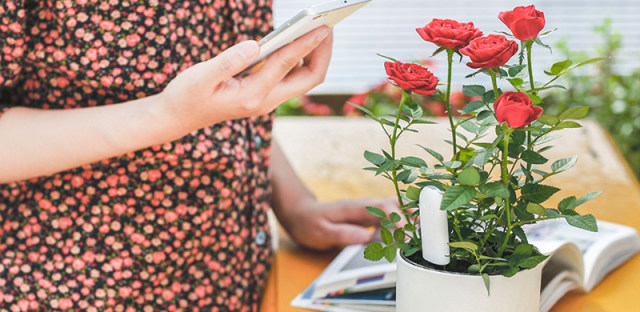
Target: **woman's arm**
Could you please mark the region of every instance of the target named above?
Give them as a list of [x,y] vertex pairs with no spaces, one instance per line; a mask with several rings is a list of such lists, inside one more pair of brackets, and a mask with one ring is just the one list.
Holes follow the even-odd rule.
[[[211,60],[194,65],[178,75],[160,94],[120,104],[95,107],[63,110],[46,110],[16,107],[7,110],[0,118],[0,184],[49,174],[174,140],[195,130],[221,121],[265,114],[273,110],[276,106],[290,98],[302,94],[323,81],[330,58],[331,43],[329,27],[321,27],[300,38],[272,55],[258,72],[243,78],[233,77],[254,61],[260,51],[256,41],[246,41],[230,48]],[[296,67],[304,57],[306,61],[304,65]]]
[[382,209],[389,213],[393,211],[400,212],[395,198],[382,199],[370,199],[348,200],[333,202],[318,202],[315,197],[293,170],[278,144],[274,141],[271,149],[270,172],[273,188],[273,209],[280,223],[294,240],[305,246],[317,249],[324,249],[352,244],[366,243],[371,240],[373,233],[367,227],[378,224],[380,219],[371,215],[366,211],[365,206],[374,206]]

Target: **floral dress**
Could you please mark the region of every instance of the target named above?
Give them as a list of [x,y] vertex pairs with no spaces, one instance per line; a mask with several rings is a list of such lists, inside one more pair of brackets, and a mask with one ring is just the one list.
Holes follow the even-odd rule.
[[[270,192],[267,174],[272,118],[268,116],[224,122],[194,132],[178,140],[45,177],[0,185],[0,311],[55,310],[106,311],[258,311],[260,298],[270,267],[270,239],[266,213],[269,208]],[[2,0],[0,8],[0,114],[12,105],[48,109],[65,109],[113,104],[156,94],[181,71],[198,62],[206,60],[241,40],[259,38],[271,29],[271,0]]]

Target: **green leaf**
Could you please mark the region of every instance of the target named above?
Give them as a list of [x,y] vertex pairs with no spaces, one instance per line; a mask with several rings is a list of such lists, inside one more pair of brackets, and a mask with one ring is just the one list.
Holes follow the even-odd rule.
[[382,218],[386,218],[386,213],[382,210],[376,207],[371,206],[367,206],[366,209],[367,212],[372,215],[378,217]]
[[507,79],[511,84],[514,88],[518,88],[520,86],[524,83],[524,80],[520,78],[510,78],[508,79]]
[[521,244],[517,246],[514,251],[513,254],[514,255],[522,256],[522,255],[526,256],[530,256],[532,254],[533,250],[533,245],[529,244]]
[[548,49],[550,52],[551,53],[552,51],[551,47],[545,44],[541,41],[539,37],[535,37],[537,38],[534,38],[534,42],[540,46]]
[[478,171],[475,167],[468,167],[462,171],[458,176],[458,180],[460,184],[465,185],[473,186],[477,185],[480,181],[480,175]]
[[558,116],[560,120],[575,119],[573,120],[581,119],[587,116],[589,110],[589,106],[580,106],[578,107],[572,107],[566,110]]
[[604,191],[597,191],[595,192],[591,192],[583,196],[576,200],[576,207],[581,205],[594,198],[601,194]]
[[376,242],[372,242],[374,243],[371,243],[366,247],[364,251],[364,255],[365,259],[372,261],[377,261],[381,260],[384,256],[385,255],[384,251],[384,247],[380,243]]
[[399,228],[394,231],[393,236],[396,242],[401,243],[403,243],[405,240],[405,235],[406,237],[404,230]]
[[529,98],[531,99],[533,104],[539,104],[543,102],[543,99],[540,97],[536,95],[530,94],[528,94]]
[[465,95],[472,96],[483,96],[485,92],[485,87],[481,85],[464,85],[462,91]]
[[423,115],[423,111],[422,106],[418,104],[409,96],[405,104],[405,108],[409,110],[407,115],[411,116],[413,119],[422,117]]
[[405,256],[409,257],[410,256],[414,254],[421,249],[417,248],[412,248],[405,252]]
[[548,159],[537,153],[531,150],[526,150],[522,153],[521,158],[526,162],[532,164],[542,164],[547,163]]
[[[491,103],[495,102],[496,99],[495,94],[492,90],[490,90],[486,92],[485,93],[483,96],[483,101],[487,103]],[[499,92],[500,94],[500,89]]]
[[471,265],[467,268],[467,272],[472,273],[479,273],[481,268],[480,267],[478,264],[474,264],[472,265]]
[[441,46],[431,55],[434,56],[435,56],[440,53],[446,50],[446,48],[442,46]]
[[364,154],[365,159],[369,161],[371,163],[379,166],[383,164],[387,159],[383,156],[379,154],[368,151],[365,151]]
[[442,162],[444,161],[444,159],[442,155],[435,151],[429,148],[419,145],[417,145],[421,147],[435,158],[439,161]]
[[564,216],[566,221],[571,225],[582,229],[594,232],[598,232],[597,224],[596,220],[594,216],[590,214],[586,215]]
[[418,168],[427,166],[427,163],[422,159],[417,157],[409,156],[408,157],[404,157],[401,159],[401,163],[404,165],[405,165]]
[[521,168],[520,170],[526,177],[528,182],[529,181],[533,181],[534,179],[530,171],[528,170],[521,164],[520,167]]
[[401,220],[401,216],[397,213],[396,212],[392,212],[389,216],[389,220],[394,223],[396,223],[400,221]]
[[552,164],[551,168],[553,172],[560,172],[565,171],[571,168],[576,164],[577,160],[577,156],[573,156],[573,157],[561,159],[556,161]]
[[386,219],[381,219],[380,222],[381,226],[388,229],[395,229],[396,227],[396,225],[392,222]]
[[551,186],[539,184],[525,184],[522,190],[522,198],[529,201],[540,204],[544,202],[554,194],[559,191],[559,188]]
[[379,53],[376,54],[381,57],[391,61],[393,62],[397,62],[397,60],[393,58],[383,55]]
[[541,216],[546,216],[547,212],[545,208],[538,204],[534,203],[528,203],[526,210],[527,212]]
[[376,115],[368,109],[363,106],[349,102],[347,102],[347,103],[361,111],[368,117],[379,122],[380,122]]
[[568,128],[579,128],[583,126],[578,123],[573,121],[563,121],[556,126],[555,130],[558,130]]
[[404,182],[408,179],[412,172],[412,170],[405,170],[396,175],[397,180],[400,181]]
[[382,241],[385,245],[389,245],[393,243],[393,236],[390,231],[386,228],[382,227],[384,228],[380,228],[380,236],[382,240]]
[[485,286],[487,290],[487,295],[490,296],[490,279],[488,275],[489,274],[484,273],[481,275]]
[[409,186],[406,192],[406,195],[408,199],[416,201],[419,200],[421,189],[413,186]]
[[608,59],[610,57],[597,57],[599,58],[595,58],[584,61],[579,63],[575,66],[572,68],[575,68],[599,61]]
[[508,189],[507,188],[502,182],[498,181],[494,181],[478,187],[479,191],[484,194],[495,197],[505,198],[509,198],[510,194]]
[[376,175],[378,175],[385,171],[390,169],[394,166],[395,162],[395,161],[388,159],[381,165],[380,165],[376,171]]
[[471,251],[475,251],[479,248],[478,247],[475,243],[471,242],[461,241],[463,242],[450,242],[449,245],[450,247],[455,248],[460,248],[465,249]]
[[444,166],[449,169],[454,169],[458,168],[462,166],[462,162],[458,161],[450,161],[448,162],[444,162]]
[[393,262],[397,254],[397,246],[395,245],[390,245],[384,248],[384,255],[385,259],[389,262]]
[[475,196],[476,192],[474,188],[466,186],[459,185],[455,185],[448,188],[444,193],[441,205],[441,210],[454,210],[470,202]]
[[575,196],[569,196],[571,197],[564,198],[558,205],[558,210],[564,214],[566,212],[570,210],[574,210],[577,207],[576,202],[577,201]]
[[478,151],[476,155],[473,156],[473,163],[478,166],[481,167],[488,163],[491,158],[491,157],[495,152],[498,149],[494,148],[489,148]]
[[527,65],[525,64],[521,65],[520,65],[512,67],[508,69],[508,73],[510,77],[514,77],[520,73]]
[[535,267],[542,262],[547,259],[547,256],[541,255],[543,256],[534,256],[524,259],[523,260],[519,262],[518,266],[524,269],[530,269]]
[[536,120],[539,122],[546,125],[552,126],[556,124],[560,121],[558,117],[554,115],[542,115]]
[[523,227],[518,226],[513,228],[513,233],[523,241],[521,242],[528,244],[528,242],[526,234],[522,228]]
[[529,244],[519,244],[515,249],[513,253],[510,257],[509,260],[509,264],[512,266],[517,266],[522,260],[527,258],[530,257],[533,251],[533,246]]
[[484,102],[480,101],[472,101],[466,105],[462,111],[463,113],[467,114],[477,110],[483,107],[484,107]]
[[567,59],[567,60],[559,62],[556,63],[552,65],[550,72],[551,73],[556,76],[560,74],[565,70],[570,67],[573,63],[571,60]]

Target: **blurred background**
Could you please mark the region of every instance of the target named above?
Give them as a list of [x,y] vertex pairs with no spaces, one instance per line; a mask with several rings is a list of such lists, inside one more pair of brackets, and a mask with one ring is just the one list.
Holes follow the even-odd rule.
[[[561,0],[532,0],[528,1],[496,0],[475,1],[471,0],[373,0],[372,2],[336,26],[334,30],[334,48],[332,60],[325,82],[307,95],[284,103],[277,110],[278,116],[359,116],[348,101],[364,105],[378,114],[393,110],[399,99],[399,90],[387,84],[383,64],[385,60],[376,54],[385,55],[404,62],[419,62],[426,66],[442,80],[446,77],[446,57],[445,53],[430,57],[437,48],[433,44],[422,40],[414,29],[424,26],[434,18],[453,19],[462,22],[472,22],[487,35],[509,30],[497,17],[499,12],[512,10],[516,6],[534,4],[538,10],[544,12],[547,25],[543,31],[558,29],[542,39],[551,49],[535,45],[533,50],[534,74],[535,80],[546,81],[544,71],[555,62],[570,59],[576,63],[595,57],[606,56],[607,60],[590,65],[566,75],[559,81],[568,91],[542,93],[544,110],[553,113],[558,113],[571,106],[591,105],[590,116],[609,131],[637,177],[640,177],[640,0]],[[489,77],[481,74],[470,78],[464,77],[474,71],[465,65],[468,60],[465,56],[461,63],[454,63],[452,104],[459,110],[472,100],[460,92],[463,84],[490,84]],[[274,0],[274,23],[277,27],[306,7],[325,0]],[[446,114],[441,103],[434,97],[425,96],[420,99],[427,115],[440,116]],[[500,85],[506,91],[510,90],[507,85]],[[511,63],[517,62],[515,55]]]

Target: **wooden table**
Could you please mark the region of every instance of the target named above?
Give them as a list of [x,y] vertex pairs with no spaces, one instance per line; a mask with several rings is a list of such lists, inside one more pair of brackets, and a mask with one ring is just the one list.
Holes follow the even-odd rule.
[[[379,151],[381,147],[388,146],[382,131],[376,123],[365,118],[292,117],[277,119],[274,134],[295,169],[320,200],[330,201],[349,198],[390,196],[394,191],[387,180],[362,170],[367,164],[363,157],[364,150]],[[596,122],[584,121],[581,129],[567,129],[559,132],[562,137],[549,143],[555,147],[544,154],[551,160],[579,155],[578,162],[574,168],[550,179],[549,183],[563,189],[549,201],[553,202],[570,195],[580,196],[591,191],[604,190],[603,194],[578,209],[583,213],[592,213],[599,219],[629,225],[640,231],[640,186],[608,134]],[[282,234],[264,301],[262,311],[304,311],[290,306],[289,302],[318,276],[339,251],[318,252],[302,249]],[[613,312],[640,311],[640,255],[637,255],[605,278],[594,290],[587,294],[575,292],[568,294],[555,305],[552,311]],[[440,151],[447,151],[451,148],[442,141],[450,136],[446,121],[441,119],[438,125],[425,125],[418,135],[411,134],[401,139],[399,155],[412,155],[427,158],[424,151],[414,145],[418,143]]]

